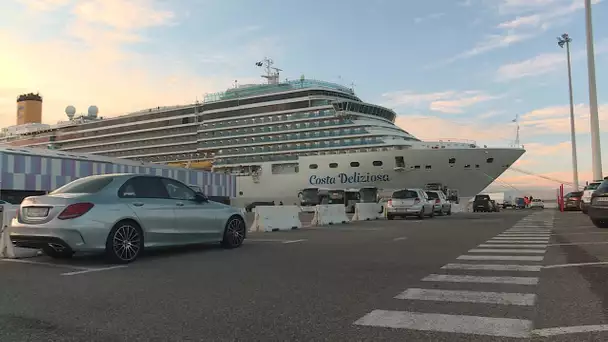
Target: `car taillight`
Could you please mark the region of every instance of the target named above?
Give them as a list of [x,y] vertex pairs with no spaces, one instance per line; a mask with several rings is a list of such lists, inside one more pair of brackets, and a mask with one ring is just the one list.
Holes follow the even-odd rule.
[[571,197],[572,200],[580,200],[580,197]]
[[68,206],[59,214],[57,218],[60,219],[70,219],[79,217],[83,215],[89,211],[94,205],[95,204],[84,202],[86,203],[80,203],[72,204]]
[[389,199],[387,202],[387,206],[390,206],[388,207],[392,206],[392,199]]
[[420,202],[420,198],[415,198],[414,201],[415,204]]
[[435,202],[437,204],[439,204],[441,202],[440,199],[436,199]]

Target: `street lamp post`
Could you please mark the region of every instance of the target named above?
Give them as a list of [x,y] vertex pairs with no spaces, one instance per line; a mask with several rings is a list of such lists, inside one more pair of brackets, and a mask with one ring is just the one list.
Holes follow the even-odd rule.
[[586,37],[588,71],[589,93],[591,146],[592,154],[592,162],[593,180],[602,180],[602,173],[601,150],[599,124],[595,70],[592,24],[591,0],[585,0]]
[[560,37],[558,37],[558,45],[562,48],[566,45],[567,59],[567,65],[569,88],[570,119],[571,129],[571,136],[572,158],[573,181],[574,191],[578,191],[579,189],[578,171],[577,162],[577,154],[576,141],[575,124],[574,109],[573,96],[572,75],[571,68],[570,45],[572,40],[566,32]]

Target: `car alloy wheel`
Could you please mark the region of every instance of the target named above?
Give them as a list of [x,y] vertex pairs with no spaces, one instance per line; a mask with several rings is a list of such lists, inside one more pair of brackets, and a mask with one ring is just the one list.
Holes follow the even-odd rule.
[[245,230],[245,225],[243,221],[237,217],[233,217],[228,221],[225,232],[224,237],[223,244],[227,247],[233,248],[238,247],[242,244],[245,238],[246,231]]
[[123,224],[116,229],[112,237],[112,251],[115,258],[124,263],[130,262],[134,260],[139,256],[141,248],[141,235],[139,229],[129,224]]

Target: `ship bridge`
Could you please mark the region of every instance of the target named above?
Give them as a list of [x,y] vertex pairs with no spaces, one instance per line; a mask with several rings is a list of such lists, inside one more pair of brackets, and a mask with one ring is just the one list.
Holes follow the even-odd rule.
[[299,80],[286,81],[281,83],[271,84],[249,85],[245,87],[239,87],[230,89],[226,91],[209,94],[205,95],[204,102],[206,103],[229,100],[239,99],[263,95],[308,89],[319,89],[324,90],[337,91],[345,94],[345,97],[360,101],[359,97],[356,97],[353,89],[335,83],[311,79],[303,79]]
[[351,112],[365,114],[373,116],[382,118],[386,120],[394,123],[396,117],[396,113],[389,109],[379,106],[361,102],[345,101],[335,102],[332,103],[336,112]]

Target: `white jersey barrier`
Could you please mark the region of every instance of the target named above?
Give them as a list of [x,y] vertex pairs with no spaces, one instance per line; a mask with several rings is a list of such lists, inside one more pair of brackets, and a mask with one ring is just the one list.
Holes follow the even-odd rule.
[[8,258],[12,259],[19,258],[24,258],[37,256],[39,251],[34,249],[19,248],[14,246],[10,238],[10,225],[11,221],[16,215],[17,210],[20,206],[16,205],[5,204],[0,206],[2,207],[0,229],[0,258]]
[[352,221],[356,221],[375,220],[383,217],[383,206],[379,203],[356,203],[355,208],[355,212],[352,218]]
[[319,226],[336,224],[341,223],[347,223],[349,220],[346,214],[345,208],[344,204],[328,204],[324,205],[317,205],[315,208],[314,216],[311,222],[311,226]]
[[257,206],[256,208],[254,221],[249,231],[252,232],[257,232],[261,231],[265,232],[297,229],[303,227],[299,217],[301,211],[299,206]]

